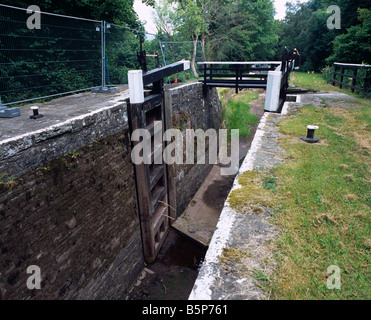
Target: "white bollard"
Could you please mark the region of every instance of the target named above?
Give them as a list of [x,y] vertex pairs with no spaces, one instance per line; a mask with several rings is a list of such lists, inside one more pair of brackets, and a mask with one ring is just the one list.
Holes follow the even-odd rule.
[[141,70],[132,70],[128,72],[128,80],[130,96],[130,103],[133,104],[139,104],[144,103],[144,97],[143,76],[143,71]]
[[280,71],[269,71],[268,74],[266,93],[265,105],[264,110],[270,112],[277,112],[278,110],[279,104],[279,100],[281,85],[282,72]]

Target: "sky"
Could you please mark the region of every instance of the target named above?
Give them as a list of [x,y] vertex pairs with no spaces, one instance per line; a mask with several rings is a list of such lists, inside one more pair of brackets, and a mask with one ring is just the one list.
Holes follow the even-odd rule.
[[[154,9],[143,4],[141,0],[135,0],[134,7],[134,8],[138,15],[140,20],[142,21],[146,21],[147,22],[145,27],[147,32],[156,34],[156,28],[153,22],[153,15]],[[285,14],[285,3],[288,2],[296,2],[293,0],[274,0],[276,11],[275,19],[277,19],[281,20],[284,18]],[[309,1],[307,0],[300,0],[301,3]]]

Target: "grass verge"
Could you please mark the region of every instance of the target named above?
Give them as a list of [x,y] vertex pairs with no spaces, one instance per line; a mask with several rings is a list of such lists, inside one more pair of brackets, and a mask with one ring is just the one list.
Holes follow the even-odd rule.
[[[272,174],[276,179],[277,188],[273,190],[277,197],[278,207],[274,221],[281,227],[282,233],[277,243],[279,249],[277,257],[280,266],[277,273],[272,279],[272,299],[371,299],[370,286],[371,276],[370,269],[371,225],[371,178],[370,174],[371,162],[370,158],[371,148],[371,111],[369,100],[358,99],[351,108],[336,107],[332,108],[317,108],[310,106],[301,108],[297,114],[288,118],[280,124],[280,131],[285,135],[280,144],[286,150],[287,161],[273,170]],[[338,266],[340,270],[341,289],[329,290],[326,285],[329,275],[326,270],[333,265]],[[300,136],[306,135],[305,128],[306,124],[315,124],[321,128],[315,133],[322,141],[318,144],[308,144],[300,141]]]
[[344,92],[345,91],[336,86],[332,86],[331,84],[327,84],[325,80],[322,77],[320,73],[312,73],[296,72],[292,72],[290,75],[290,83],[296,86],[296,87],[303,88],[311,90],[320,91],[333,91],[340,92],[340,91]]

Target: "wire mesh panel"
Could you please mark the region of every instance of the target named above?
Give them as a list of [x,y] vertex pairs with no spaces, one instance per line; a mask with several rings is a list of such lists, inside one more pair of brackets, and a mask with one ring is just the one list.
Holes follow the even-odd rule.
[[[140,66],[137,58],[137,54],[140,48],[140,38],[143,38],[143,45],[142,49],[146,51],[147,55],[147,69],[150,70],[158,67],[163,60],[159,46],[159,41],[155,35],[121,26],[107,23],[105,31],[106,69],[106,82],[108,85],[127,84],[127,75],[129,70],[140,69]],[[155,56],[157,52],[159,55],[159,60]]]
[[139,39],[138,32],[128,28],[113,24],[107,24],[106,27],[105,43],[106,55],[106,82],[108,85],[121,84],[127,84],[127,74],[129,70],[138,69],[137,52],[139,49]]
[[[165,58],[164,59],[166,65],[182,60],[187,60],[192,61],[194,50],[196,45],[195,67],[198,72],[201,72],[196,68],[198,68],[197,63],[206,61],[204,50],[202,44],[202,42],[198,41],[197,42],[191,41],[175,42],[177,41],[161,41],[160,44],[162,53]],[[188,76],[185,72],[183,76]]]
[[102,69],[102,55],[101,22],[97,21],[57,15],[46,13],[41,13],[41,29],[29,29],[26,24],[31,15],[27,10],[0,5],[0,95],[3,103],[8,104],[62,93],[78,91],[101,85]]

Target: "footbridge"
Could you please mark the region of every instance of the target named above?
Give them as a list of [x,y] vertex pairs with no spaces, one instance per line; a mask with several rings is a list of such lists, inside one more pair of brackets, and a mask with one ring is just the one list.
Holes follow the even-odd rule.
[[285,101],[288,88],[289,75],[293,68],[295,55],[298,54],[296,49],[290,51],[286,48],[281,61],[257,61],[235,62],[217,62],[213,61],[199,62],[198,65],[203,73],[201,82],[203,83],[205,89],[208,87],[220,87],[235,88],[236,93],[245,88],[262,88],[266,90],[265,110],[271,112],[280,112]]

